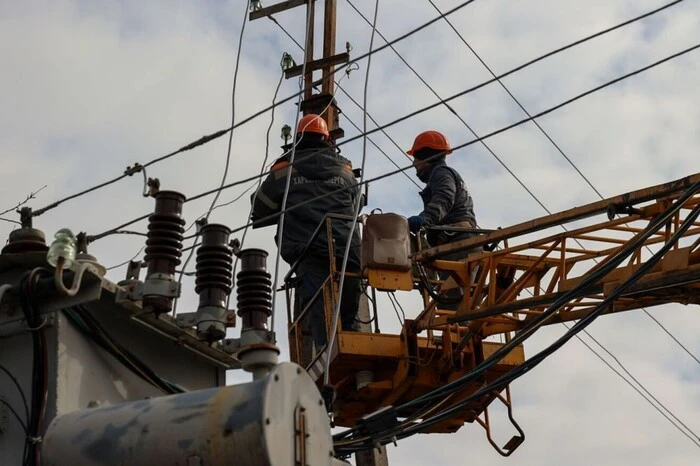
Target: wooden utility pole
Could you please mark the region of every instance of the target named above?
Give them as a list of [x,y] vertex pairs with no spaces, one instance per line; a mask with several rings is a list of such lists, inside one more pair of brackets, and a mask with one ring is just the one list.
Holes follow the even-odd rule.
[[[309,30],[307,34],[308,38],[305,48],[304,64],[299,64],[285,71],[285,78],[289,79],[304,74],[303,79],[305,91],[300,110],[304,115],[311,113],[320,114],[326,122],[331,134],[330,138],[334,141],[344,136],[344,132],[339,124],[339,118],[340,111],[334,98],[335,86],[333,73],[335,66],[349,61],[349,52],[335,54],[336,42],[336,24],[337,0],[324,0],[324,17],[323,56],[319,59],[314,59],[314,29],[316,0],[288,0],[252,11],[249,16],[250,21],[262,18],[299,6],[306,5],[307,9],[306,13],[309,17]],[[318,82],[313,80],[315,71],[321,71],[321,78]],[[320,92],[314,93],[314,89],[318,89],[318,84],[322,85]]]
[[[340,110],[337,105],[334,97],[335,89],[334,72],[335,66],[349,61],[349,50],[342,53],[336,54],[336,32],[337,0],[324,0],[324,17],[323,56],[319,59],[314,59],[314,44],[315,0],[287,0],[270,6],[257,9],[251,12],[249,17],[250,21],[266,17],[270,17],[274,14],[303,5],[307,6],[306,13],[309,17],[309,29],[307,33],[308,40],[305,46],[304,64],[295,66],[284,71],[287,79],[304,75],[304,97],[299,110],[305,115],[311,113],[320,114],[327,124],[330,131],[330,139],[334,141],[343,137],[345,133],[339,124]],[[355,457],[357,466],[388,466],[388,460],[385,447],[380,447],[364,452],[358,453]],[[361,321],[369,321],[369,312],[366,296],[363,295],[358,315]],[[321,71],[320,81],[314,81],[314,71]],[[321,87],[320,92],[313,93],[319,83]],[[372,328],[367,328],[362,330],[370,332]],[[306,344],[307,350],[310,349],[310,344]]]

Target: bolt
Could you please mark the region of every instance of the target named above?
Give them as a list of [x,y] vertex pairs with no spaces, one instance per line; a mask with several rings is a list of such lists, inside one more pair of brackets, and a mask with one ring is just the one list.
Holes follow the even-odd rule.
[[298,375],[301,374],[302,370],[301,372],[301,368],[297,368],[296,371],[296,372]]
[[272,422],[271,421],[270,418],[266,418],[265,420],[265,424],[268,425]]
[[274,375],[274,380],[275,382],[279,381],[279,375],[277,374]]

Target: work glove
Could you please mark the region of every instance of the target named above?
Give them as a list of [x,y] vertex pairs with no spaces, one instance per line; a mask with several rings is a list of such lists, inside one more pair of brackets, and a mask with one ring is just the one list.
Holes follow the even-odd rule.
[[415,233],[425,224],[425,218],[420,215],[416,215],[418,216],[412,216],[407,219],[408,220],[409,228],[410,232]]

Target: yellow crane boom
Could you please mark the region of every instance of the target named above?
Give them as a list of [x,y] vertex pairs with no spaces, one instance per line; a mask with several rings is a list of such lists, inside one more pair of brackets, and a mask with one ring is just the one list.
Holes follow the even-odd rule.
[[[467,422],[480,422],[498,451],[507,456],[525,439],[522,431],[512,417],[509,384],[563,344],[566,339],[527,360],[521,343],[544,325],[575,320],[574,333],[600,315],[670,303],[700,303],[700,173],[679,180],[638,190],[494,231],[475,231],[471,238],[446,245],[420,250],[420,242],[414,241],[412,253],[406,257],[393,257],[385,263],[367,263],[362,273],[368,285],[378,291],[409,290],[423,294],[423,308],[405,321],[399,334],[339,331],[331,344],[312,357],[305,348],[303,331],[306,313],[289,299],[289,337],[292,360],[306,367],[314,380],[321,386],[325,373],[336,394],[334,408],[336,425],[353,428],[337,440],[340,448],[420,432],[454,432]],[[492,441],[487,407],[496,399],[504,403],[517,433],[502,449]],[[338,289],[338,274],[331,260],[331,275],[318,295],[325,301],[328,330],[331,326]],[[458,250],[474,251],[464,261],[448,261],[440,258]],[[365,228],[362,242],[386,241]],[[462,295],[456,305],[445,306],[448,291]],[[331,221],[349,221],[328,216],[324,233],[330,234]],[[494,335],[502,335],[503,342],[492,341]],[[405,240],[400,235],[394,238],[396,245]],[[293,288],[291,273],[287,286]]]

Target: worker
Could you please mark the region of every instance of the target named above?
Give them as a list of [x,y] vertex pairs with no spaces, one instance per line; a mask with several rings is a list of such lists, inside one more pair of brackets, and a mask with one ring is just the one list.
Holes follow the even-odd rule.
[[[274,235],[282,257],[290,266],[296,263],[297,295],[303,309],[313,300],[309,309],[309,325],[317,352],[327,343],[326,316],[324,310],[324,292],[316,293],[323,286],[330,274],[329,250],[326,229],[322,227],[316,237],[312,237],[328,212],[353,217],[356,199],[360,195],[350,161],[340,155],[336,147],[330,143],[328,129],[325,121],[316,114],[306,114],[298,123],[293,167],[289,167],[290,150],[274,163],[271,172],[251,198],[253,205],[251,219],[258,222],[253,228],[279,223],[279,215],[273,219],[265,219],[280,212],[289,170],[291,175],[286,207],[291,210],[285,213],[283,236]],[[360,235],[356,226],[352,239],[346,270],[359,276],[345,278],[340,310],[340,325],[344,331],[357,331],[360,325],[356,320],[361,292],[360,269]],[[340,272],[351,227],[351,221],[332,219],[334,262]],[[292,207],[304,203],[298,208]]]
[[[453,152],[445,135],[437,131],[429,130],[417,135],[408,154],[413,157],[417,177],[427,186],[420,193],[423,203],[423,209],[421,213],[408,218],[410,232],[416,233],[423,227],[427,227],[427,241],[431,247],[450,243],[471,237],[474,232],[462,231],[453,231],[436,229],[432,230],[428,227],[448,227],[465,230],[478,228],[474,210],[473,201],[460,174],[446,164],[446,156]],[[464,257],[480,248],[447,254],[442,259],[455,261],[464,259]],[[440,273],[440,278],[445,279],[450,274]],[[456,293],[448,293],[453,298]]]

